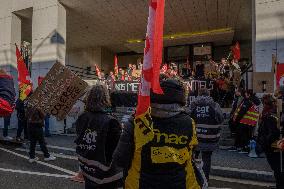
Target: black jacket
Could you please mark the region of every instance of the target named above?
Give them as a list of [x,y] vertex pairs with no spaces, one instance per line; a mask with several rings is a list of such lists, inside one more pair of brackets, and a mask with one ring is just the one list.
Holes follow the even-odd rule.
[[198,150],[205,151],[213,151],[218,147],[218,143],[220,138],[221,124],[224,120],[223,113],[218,103],[214,102],[213,98],[209,96],[199,96],[190,104],[189,109],[192,118],[193,118],[197,125],[197,135],[199,144],[198,146]]
[[119,140],[121,127],[117,119],[110,115],[104,112],[86,112],[79,116],[76,122],[76,126],[77,138],[75,142],[77,145],[76,151],[79,157],[80,166],[82,171],[85,178],[92,182],[93,182],[94,186],[98,185],[101,187],[107,185],[116,183],[120,183],[123,175],[115,165],[111,164],[113,151],[114,151]]
[[279,121],[275,114],[269,113],[270,114],[263,115],[258,131],[258,135],[257,140],[258,143],[264,151],[264,152],[268,153],[272,153],[274,150],[271,145],[276,141],[279,140],[280,132],[280,131],[277,126],[277,122]]
[[[163,189],[173,188],[186,189],[189,185],[193,188],[199,188],[199,184],[195,177],[193,177],[194,173],[191,163],[192,148],[197,144],[196,132],[192,120],[189,115],[183,112],[178,113],[173,111],[161,112],[160,115],[165,115],[165,117],[154,117],[152,112],[153,127],[155,135],[153,140],[146,144],[140,149],[135,149],[135,128],[132,117],[125,126],[117,148],[114,154],[113,161],[119,166],[125,168],[126,174],[125,189],[144,189],[165,188]],[[187,153],[189,153],[189,158],[185,158]],[[190,175],[190,179],[186,179],[188,175]],[[172,157],[176,155],[176,159]]]

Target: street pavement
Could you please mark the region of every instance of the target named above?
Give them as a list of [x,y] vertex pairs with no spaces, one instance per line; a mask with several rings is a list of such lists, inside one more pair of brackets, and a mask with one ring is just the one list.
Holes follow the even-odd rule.
[[[40,162],[32,164],[28,162],[28,155],[26,146],[13,146],[0,144],[0,189],[27,189],[25,188],[34,189],[83,189],[84,185],[70,180],[70,177],[78,171],[78,164],[75,152],[74,137],[72,136],[63,136],[55,135],[47,139],[48,149],[53,155],[57,156],[57,160],[52,162],[44,162],[39,148],[37,148],[37,155],[40,159]],[[218,188],[247,189],[264,189],[274,185],[273,183],[269,182],[246,179],[245,177],[237,178],[229,178],[233,175],[225,175],[219,174],[223,168],[228,169],[247,171],[252,171],[252,170],[272,173],[265,159],[265,158],[252,159],[243,154],[239,154],[235,152],[229,152],[225,150],[219,150],[213,154],[212,165],[213,169],[218,170],[210,177],[210,189]]]

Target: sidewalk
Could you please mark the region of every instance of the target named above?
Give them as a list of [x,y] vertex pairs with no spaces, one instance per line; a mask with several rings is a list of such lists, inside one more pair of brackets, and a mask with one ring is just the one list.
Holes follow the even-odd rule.
[[[250,158],[245,154],[240,154],[236,152],[230,152],[222,148],[226,148],[227,147],[219,147],[223,149],[213,152],[211,174],[215,176],[219,176],[229,178],[244,179],[258,181],[269,182],[273,182],[274,180],[272,172],[265,158]],[[46,143],[50,146],[49,150],[56,153],[60,153],[66,155],[71,155],[76,156],[75,151],[75,146],[74,139],[75,141],[75,136],[52,135],[51,137],[46,138]],[[16,130],[9,130],[10,136],[15,136]],[[1,134],[2,129],[0,133]]]

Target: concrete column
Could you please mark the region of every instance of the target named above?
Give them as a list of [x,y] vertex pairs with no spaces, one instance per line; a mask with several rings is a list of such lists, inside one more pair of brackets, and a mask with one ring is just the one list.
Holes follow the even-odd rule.
[[[34,87],[38,87],[38,76],[45,76],[50,69],[56,61],[60,61],[63,64],[65,64],[66,44],[66,11],[64,7],[56,0],[42,0],[37,2],[33,7],[32,32],[32,51],[33,55],[32,60],[32,74],[31,76],[33,81]],[[63,121],[59,122],[54,118],[56,117],[51,116],[50,121],[50,133],[62,133],[63,131],[64,125]]]
[[255,0],[255,36],[254,34],[255,40],[254,57],[253,61],[255,64],[254,71],[259,72],[271,72],[272,68],[272,53],[278,56],[278,63],[284,63],[284,11],[283,13],[284,7],[284,1],[275,1],[259,0]]
[[[0,15],[0,27],[2,31],[0,33],[0,68],[5,70],[8,74],[12,75],[14,79],[15,89],[16,87],[16,92],[18,91],[17,74],[17,61],[15,51],[15,45],[13,44],[18,43],[16,44],[20,45],[21,39],[21,19],[17,16],[11,13],[6,13],[8,14],[4,14]],[[12,115],[10,128],[16,128],[17,126],[17,119],[14,112]],[[1,118],[0,121],[0,127],[2,128],[3,124],[4,124]],[[5,12],[0,12],[3,13]]]
[[59,3],[55,0],[50,0],[48,1],[39,1],[42,3],[35,4],[33,8],[32,31],[32,50],[33,54],[32,61],[33,62],[32,69],[32,79],[36,87],[37,85],[37,80],[38,76],[45,76],[46,74],[56,61],[60,61],[61,63],[65,64],[66,45],[66,11],[64,7]]

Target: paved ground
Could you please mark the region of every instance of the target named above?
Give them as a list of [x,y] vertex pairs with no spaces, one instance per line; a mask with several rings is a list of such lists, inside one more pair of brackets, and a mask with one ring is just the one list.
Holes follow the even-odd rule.
[[[47,139],[47,144],[48,142],[50,152],[55,153],[54,155],[58,156],[56,161],[47,163],[41,162],[34,164],[30,164],[27,160],[28,155],[26,151],[25,147],[9,146],[0,144],[0,189],[22,189],[26,188],[33,189],[83,189],[83,185],[70,181],[70,176],[76,172],[78,168],[78,164],[76,158],[74,148],[74,137],[66,136],[53,136]],[[213,167],[231,169],[252,170],[269,172],[271,171],[264,158],[256,159],[249,159],[246,155],[225,151],[227,150],[220,150],[213,155]],[[210,182],[210,188],[221,188],[244,189],[264,189],[274,184],[243,179],[229,178],[226,176],[216,176],[212,175]],[[38,153],[38,157],[42,159],[42,155]]]

